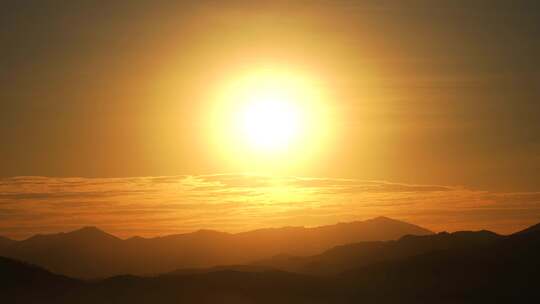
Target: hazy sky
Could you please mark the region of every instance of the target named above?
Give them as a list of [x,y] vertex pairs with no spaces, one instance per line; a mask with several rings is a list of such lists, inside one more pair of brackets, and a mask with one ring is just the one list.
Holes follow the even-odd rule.
[[[275,66],[310,75],[326,93],[326,103],[331,110],[335,133],[316,157],[306,152],[306,166],[291,166],[279,176],[298,176],[333,180],[375,181],[411,185],[443,185],[455,190],[439,192],[442,196],[430,198],[435,207],[464,191],[473,196],[459,196],[468,203],[478,202],[477,194],[488,195],[499,211],[445,217],[470,228],[498,219],[507,201],[514,201],[505,228],[501,221],[492,225],[503,232],[540,218],[538,195],[540,188],[540,7],[539,1],[426,1],[274,1],[270,4],[255,4],[251,1],[156,1],[62,1],[3,1],[0,5],[0,68],[0,176],[4,177],[0,194],[0,218],[11,220],[0,229],[19,235],[30,232],[32,214],[46,217],[39,197],[23,197],[26,190],[10,178],[17,176],[48,176],[47,183],[60,177],[84,177],[91,181],[112,178],[167,176],[204,176],[251,171],[245,163],[223,159],[209,138],[209,118],[217,88],[252,68]],[[342,209],[317,220],[274,219],[266,224],[312,225],[387,213],[441,228],[422,206],[422,218],[408,213],[378,209],[362,213],[357,207],[370,201],[364,196],[356,204],[338,193],[324,202],[341,200]],[[173,221],[186,229],[207,225],[219,229],[218,221],[199,221],[190,226],[185,221]],[[224,228],[257,226],[246,220]],[[106,226],[121,225],[117,218],[113,221],[93,220]],[[175,211],[182,219],[191,213],[180,208]],[[176,203],[196,204],[185,195]],[[83,201],[71,198],[64,203],[68,207]],[[309,198],[319,205],[323,197]],[[35,229],[53,229],[45,223]],[[514,195],[521,195],[519,208]],[[136,197],[131,203],[147,201]],[[72,226],[69,216],[64,227]],[[93,221],[91,217],[84,217],[86,224]],[[244,217],[228,217],[233,222]],[[511,195],[505,201],[498,195]],[[393,191],[392,202],[399,202]],[[53,196],[46,201],[60,202]],[[131,201],[129,197],[114,203]],[[478,221],[480,214],[488,220]]]
[[7,178],[0,182],[0,235],[23,239],[35,233],[47,233],[74,230],[86,225],[95,225],[122,238],[135,235],[152,236],[194,231],[202,228],[236,232],[267,227],[296,226],[316,226],[371,218],[383,215],[421,225],[434,231],[476,230],[487,229],[501,233],[511,233],[537,223],[540,216],[540,192],[500,193],[447,186],[402,184],[380,181],[322,178],[276,177],[233,174],[118,178],[63,178],[29,177]]

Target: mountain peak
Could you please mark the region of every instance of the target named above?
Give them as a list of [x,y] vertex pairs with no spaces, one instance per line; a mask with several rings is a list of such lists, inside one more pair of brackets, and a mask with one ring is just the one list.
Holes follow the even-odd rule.
[[94,226],[86,226],[77,230],[69,232],[64,235],[69,236],[73,236],[79,238],[103,238],[114,239],[118,239],[117,237],[106,232]]
[[102,233],[102,230],[95,226],[85,226],[81,228],[80,227],[79,231],[101,231]]
[[35,242],[33,241],[45,242],[53,240],[87,240],[85,241],[92,240],[104,239],[117,240],[121,240],[115,236],[105,232],[94,226],[86,226],[79,229],[68,232],[63,232],[51,234],[36,234],[25,240],[25,242]]
[[379,216],[377,217],[376,217],[372,219],[371,219],[367,221],[382,222],[400,222],[400,221],[392,219],[388,217],[384,216]]
[[[374,218],[363,221],[363,223],[367,224],[371,226],[378,227],[379,229],[388,230],[388,229],[393,230],[400,231],[405,229],[409,231],[405,234],[422,235],[430,235],[435,233],[420,226],[403,221],[394,219],[384,216],[379,216]],[[400,238],[402,236],[396,236],[396,239]]]
[[77,230],[70,232],[72,233],[76,233],[93,234],[108,234],[95,226],[85,226]]

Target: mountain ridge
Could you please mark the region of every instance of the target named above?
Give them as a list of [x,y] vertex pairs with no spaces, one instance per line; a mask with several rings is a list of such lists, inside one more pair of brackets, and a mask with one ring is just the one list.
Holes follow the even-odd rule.
[[[175,302],[200,303],[311,303],[334,303],[339,304],[356,303],[536,303],[540,298],[537,291],[540,275],[540,232],[533,229],[528,233],[503,236],[487,231],[463,231],[451,233],[444,232],[427,236],[406,236],[396,240],[381,242],[363,242],[389,245],[399,253],[397,244],[405,244],[417,248],[424,246],[427,250],[417,250],[412,254],[393,259],[371,261],[365,265],[349,264],[350,268],[334,276],[316,276],[248,265],[235,265],[205,269],[187,269],[150,277],[120,275],[101,280],[83,281],[56,275],[38,267],[0,257],[0,290],[3,300],[15,303],[99,303],[110,302],[112,298],[115,303],[168,303]],[[326,252],[339,251],[359,244],[352,244],[333,248]],[[425,246],[426,243],[444,245],[440,246]],[[334,259],[339,260],[343,257],[334,255]]]
[[35,237],[67,235],[88,232],[99,233],[111,236],[121,240],[138,239],[143,239],[145,240],[172,237],[190,235],[194,234],[211,233],[233,235],[239,235],[251,233],[281,230],[296,230],[298,229],[313,230],[324,228],[332,228],[357,224],[368,223],[380,223],[384,222],[391,223],[401,223],[416,227],[420,230],[427,234],[433,234],[434,232],[421,226],[383,216],[378,216],[374,218],[363,220],[358,220],[347,222],[340,222],[333,224],[323,225],[310,227],[300,226],[290,226],[268,227],[233,233],[211,229],[200,229],[190,232],[169,234],[150,237],[146,237],[135,235],[123,239],[105,231],[97,226],[83,226],[77,229],[64,232],[42,234],[44,233],[38,233],[21,240],[16,240],[0,235],[0,240],[5,239],[16,242],[24,241]]
[[479,231],[459,231],[451,233],[443,232],[437,234],[420,236],[406,235],[397,240],[385,241],[369,241],[340,245],[327,250],[320,254],[306,257],[285,255],[278,255],[265,260],[257,261],[252,265],[267,267],[292,272],[315,275],[335,275],[352,267],[361,267],[369,264],[402,259],[432,251],[485,246],[505,237],[486,230]]
[[308,228],[278,228],[254,230],[235,234],[210,230],[200,230],[190,233],[170,235],[152,238],[138,238],[120,239],[95,227],[85,227],[69,232],[34,236],[22,241],[17,241],[9,246],[0,248],[0,254],[39,265],[58,273],[76,277],[89,278],[104,277],[122,274],[135,274],[140,275],[162,273],[181,268],[197,268],[223,265],[246,264],[267,257],[282,253],[297,255],[310,255],[319,253],[335,246],[365,240],[387,240],[396,239],[408,234],[426,235],[432,232],[419,226],[387,218],[378,218],[370,220]]

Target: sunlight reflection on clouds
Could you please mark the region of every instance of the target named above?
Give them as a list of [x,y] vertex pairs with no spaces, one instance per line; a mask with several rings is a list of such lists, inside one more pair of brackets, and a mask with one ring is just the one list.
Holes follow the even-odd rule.
[[438,185],[413,185],[387,182],[344,179],[261,176],[242,174],[217,174],[212,175],[117,178],[74,178],[18,177],[0,179],[0,235],[22,238],[37,233],[64,231],[86,225],[95,225],[125,238],[134,234],[149,236],[191,231],[203,228],[234,232],[271,226],[313,226],[358,220],[383,215],[412,222],[433,230],[490,229],[503,233],[508,233],[538,221],[540,217],[540,192],[498,193]]

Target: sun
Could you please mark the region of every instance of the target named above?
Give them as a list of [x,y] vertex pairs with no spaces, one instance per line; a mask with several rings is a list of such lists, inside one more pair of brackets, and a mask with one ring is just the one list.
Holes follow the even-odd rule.
[[281,167],[297,164],[315,154],[324,143],[328,129],[327,109],[324,104],[320,86],[304,73],[294,72],[290,69],[261,69],[250,71],[229,81],[219,90],[219,96],[211,116],[212,134],[217,149],[230,160],[254,167]]
[[298,139],[304,126],[303,123],[302,111],[294,98],[286,88],[280,86],[270,87],[263,85],[264,86],[250,88],[246,93],[247,99],[240,110],[238,122],[239,122],[240,132],[244,138],[245,143],[251,148],[260,152],[273,152],[286,149]]

